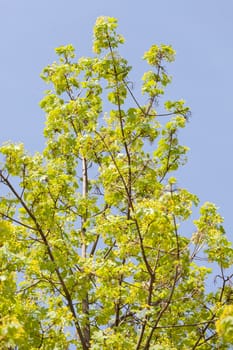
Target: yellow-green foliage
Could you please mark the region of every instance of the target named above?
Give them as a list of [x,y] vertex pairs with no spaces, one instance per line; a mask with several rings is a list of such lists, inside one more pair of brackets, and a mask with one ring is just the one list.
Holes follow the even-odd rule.
[[[200,217],[192,223],[193,207],[199,204],[199,198],[180,186],[175,172],[186,162],[187,146],[180,144],[177,133],[186,126],[189,110],[182,99],[175,101],[165,99],[166,86],[172,82],[166,66],[175,59],[175,51],[168,45],[152,45],[143,57],[149,67],[142,77],[141,95],[137,97],[132,87],[131,66],[120,54],[119,47],[125,39],[117,33],[117,22],[115,18],[99,17],[94,27],[93,56],[76,58],[75,49],[71,44],[56,49],[58,60],[45,68],[41,76],[51,89],[45,93],[41,106],[46,115],[44,134],[46,142],[43,152],[30,156],[21,144],[4,143],[0,148],[3,161],[0,171],[0,250],[1,258],[0,295],[0,348],[26,350],[36,349],[47,350],[60,349],[105,350],[187,350],[230,349],[233,339],[232,282],[228,272],[233,260],[233,251],[222,226],[223,220],[214,204],[206,202],[200,209]],[[217,270],[217,284],[211,292],[204,287],[213,265]]]

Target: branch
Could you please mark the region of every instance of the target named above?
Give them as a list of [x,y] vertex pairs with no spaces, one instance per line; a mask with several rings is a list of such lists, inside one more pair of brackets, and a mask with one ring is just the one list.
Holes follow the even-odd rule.
[[[128,189],[127,185],[123,176],[112,153],[101,134],[97,131],[94,132],[99,136],[99,137],[104,144],[105,147],[107,151],[108,151],[113,162],[122,181],[124,187],[128,198],[129,199],[129,203],[132,210],[134,213],[134,206],[130,195]],[[147,270],[150,275],[154,273],[153,272],[149,263],[146,256],[144,247],[143,242],[143,240],[142,236],[138,222],[136,218],[134,218],[134,220],[137,230],[139,236],[140,246],[144,262],[146,266]]]
[[187,114],[186,116],[187,110],[185,109],[183,109],[171,112],[163,113],[148,113],[143,110],[143,108],[137,100],[132,91],[129,87],[127,82],[123,79],[124,84],[126,87],[132,98],[139,109],[146,118],[146,116],[153,117],[168,117],[170,116],[179,114],[187,118]]
[[163,326],[158,326],[155,328],[160,329],[164,329],[177,328],[194,327],[211,323],[215,323],[216,321],[216,319],[212,319],[214,320],[211,320],[200,322],[188,324],[179,324]]
[[[141,343],[143,339],[144,334],[149,318],[147,314],[145,320],[143,323],[143,324],[139,338],[137,343],[136,350],[138,350],[140,349]],[[147,302],[148,305],[151,305],[152,299],[153,290],[153,286],[155,279],[155,274],[151,275],[150,280],[148,295]],[[157,261],[158,259],[156,260],[156,264],[157,266]],[[156,257],[158,258],[158,256]]]
[[[207,341],[213,337],[212,335],[211,337],[206,339],[204,338],[205,334],[205,333],[212,322],[213,323],[215,320],[216,314],[214,314],[209,321],[207,321],[205,326],[203,330],[202,329],[202,334],[201,334],[192,348],[192,350],[193,350],[197,348],[202,344],[206,343]],[[205,340],[201,343],[200,344],[201,339],[203,339]]]
[[6,218],[13,222],[14,222],[31,230],[37,231],[37,228],[33,227],[22,222],[12,217],[8,216],[8,215],[1,212],[0,213],[0,217],[1,215],[3,219]]
[[179,271],[178,273],[179,267],[180,266],[176,266],[176,269],[173,283],[171,291],[170,290],[170,295],[167,301],[164,306],[161,310],[149,335],[145,345],[144,350],[149,350],[150,346],[150,342],[154,332],[157,327],[158,324],[161,318],[165,312],[168,308],[171,302],[175,289],[176,284],[179,276]]
[[126,140],[124,130],[123,119],[122,115],[120,98],[119,93],[119,84],[118,75],[116,67],[116,64],[110,40],[108,35],[107,35],[109,47],[112,59],[114,72],[116,82],[116,86],[117,94],[116,92],[117,98],[117,102],[119,115],[121,132],[124,146],[128,162],[128,184],[127,189],[128,189],[127,193],[128,199],[128,213],[127,218],[129,221],[130,217],[130,208],[132,205],[132,183],[131,162],[131,158],[130,154]]
[[[169,142],[169,148],[167,157],[167,161],[166,168],[164,172],[164,173],[159,181],[160,183],[162,182],[169,171],[171,166],[170,161],[172,148],[173,134],[175,134],[174,130],[173,132],[172,130],[170,135]],[[178,156],[173,160],[175,161],[179,159],[179,156]]]
[[92,248],[90,252],[90,256],[93,256],[97,247],[100,236],[99,234],[98,234],[94,243],[93,244]]
[[79,336],[80,340],[82,344],[83,350],[88,350],[88,348],[86,344],[77,317],[72,300],[71,296],[63,278],[57,265],[50,246],[46,236],[39,224],[35,216],[17,192],[13,186],[5,176],[0,171],[0,176],[1,178],[8,187],[13,194],[18,200],[34,223],[36,227],[36,229],[40,235],[47,249],[48,254],[50,259],[54,265],[55,269],[55,271],[60,282],[63,290],[70,310],[74,318],[75,327]]

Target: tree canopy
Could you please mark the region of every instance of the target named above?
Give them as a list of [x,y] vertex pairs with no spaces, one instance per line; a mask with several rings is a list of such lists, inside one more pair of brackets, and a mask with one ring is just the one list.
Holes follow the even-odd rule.
[[[56,49],[58,60],[42,70],[42,78],[50,86],[40,104],[46,115],[44,134],[46,141],[43,152],[30,155],[24,148],[23,144],[5,143],[0,148],[2,159],[0,170],[0,243],[1,258],[0,295],[0,343],[2,349],[83,349],[132,349],[137,350],[230,349],[233,339],[233,300],[232,279],[229,270],[233,262],[233,251],[222,226],[223,220],[214,204],[207,202],[200,206],[200,216],[192,222],[193,206],[199,206],[198,197],[178,185],[175,172],[186,163],[187,147],[180,144],[178,137],[179,130],[185,127],[190,111],[183,100],[173,101],[164,99],[164,92],[171,79],[167,72],[167,64],[175,60],[175,52],[170,45],[152,45],[143,57],[149,68],[142,76],[141,95],[135,93],[130,76],[131,67],[120,53],[120,46],[125,39],[117,33],[117,19],[101,16],[94,25],[93,56],[76,58],[73,45],[62,46]],[[216,286],[211,291],[206,288],[206,281],[215,271]]]

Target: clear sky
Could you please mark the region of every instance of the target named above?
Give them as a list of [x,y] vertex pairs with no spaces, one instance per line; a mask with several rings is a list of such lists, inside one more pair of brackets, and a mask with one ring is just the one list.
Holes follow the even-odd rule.
[[233,99],[233,0],[203,0],[115,0],[41,0],[37,1],[27,0],[0,0],[0,36],[1,40],[0,69],[1,128],[0,143],[7,140],[24,142],[27,149],[33,152],[42,149],[44,141],[42,135],[44,116],[38,105],[47,87],[39,76],[43,67],[52,62],[55,58],[53,49],[58,46],[71,43],[77,48],[77,53],[82,56],[90,54],[93,25],[97,17],[102,15],[118,17],[119,29],[126,39],[124,52],[134,69],[131,78],[137,85],[143,72],[142,55],[153,43],[171,44],[177,52],[176,62],[167,69],[173,76],[173,82],[166,96],[171,99],[184,98],[192,111],[192,117],[187,128],[179,134],[183,143],[190,147],[188,164],[180,171],[179,185],[198,195],[202,201],[212,201],[216,203],[225,219],[225,225],[228,236],[233,242],[233,210],[232,206],[233,188],[233,161],[232,157],[233,143],[232,131],[233,127],[232,105]]

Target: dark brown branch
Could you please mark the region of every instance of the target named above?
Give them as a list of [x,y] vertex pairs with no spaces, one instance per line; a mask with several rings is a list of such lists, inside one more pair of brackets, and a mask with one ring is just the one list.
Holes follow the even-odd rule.
[[37,228],[33,227],[22,222],[14,218],[9,216],[6,214],[0,212],[0,217],[1,215],[4,220],[5,218],[8,219],[8,220],[16,223],[19,224],[19,225],[34,231],[37,231]]
[[[121,302],[122,304],[121,298],[122,300],[121,295],[121,288],[123,280],[124,279],[123,274],[121,274],[119,280],[119,296],[117,302],[115,304],[115,327],[118,327],[120,323],[120,318]],[[122,261],[122,267],[125,263],[126,259],[124,257]]]
[[195,327],[208,324],[211,323],[215,323],[216,321],[216,319],[212,319],[214,320],[211,320],[200,322],[188,324],[178,324],[163,326],[158,326],[155,328],[159,329],[163,329],[178,328]]
[[[213,315],[212,316],[210,320],[206,322],[206,325],[202,331],[202,333],[198,338],[192,349],[193,350],[199,347],[203,344],[206,343],[215,336],[217,335],[215,334],[214,334],[207,338],[205,338],[205,334],[209,327],[211,323],[215,322],[216,320],[216,312],[211,314]],[[223,269],[221,266],[221,272],[222,276],[221,277],[223,281],[223,282],[221,290],[219,297],[219,302],[223,304],[228,303],[230,298],[231,300],[231,295],[229,296],[228,297],[224,303],[223,302],[223,300],[226,284],[229,281],[230,277],[225,278]],[[205,339],[202,341],[200,340]],[[211,309],[210,311],[212,312]]]
[[95,242],[93,244],[92,248],[90,252],[90,256],[93,256],[95,252],[99,241],[100,235],[97,235]]
[[162,113],[147,113],[140,104],[137,100],[132,91],[129,87],[127,82],[123,79],[124,84],[131,96],[133,100],[139,109],[146,118],[146,116],[153,117],[168,117],[173,115],[177,115],[179,114],[187,118],[186,113],[187,115],[187,110],[185,109],[177,110],[172,112]]
[[56,262],[52,251],[46,236],[33,213],[28,207],[26,204],[9,181],[1,172],[0,174],[1,178],[8,187],[13,194],[19,201],[27,213],[34,223],[37,231],[38,231],[45,246],[46,246],[47,252],[51,261],[54,265],[54,268],[63,290],[70,310],[72,315],[73,315],[74,319],[75,326],[81,342],[82,344],[83,350],[88,350],[88,347],[86,345],[79,322],[77,318],[76,311],[75,311],[71,296],[63,279],[59,269],[56,264]]
[[[193,350],[199,347],[200,345],[200,343],[202,344],[207,342],[209,340],[208,338],[206,339],[204,338],[205,334],[211,323],[215,322],[216,316],[216,315],[215,313],[207,323],[206,321],[206,324],[204,328],[202,329],[202,333],[200,335],[192,348],[192,350]],[[205,340],[202,343],[201,342],[202,338],[203,339]],[[211,337],[212,339],[212,336]]]
[[[106,149],[109,153],[112,160],[114,164],[121,179],[127,195],[132,212],[134,212],[134,206],[130,195],[128,189],[127,185],[123,176],[112,153],[101,134],[97,131],[94,132],[99,136],[99,137],[102,142],[103,142]],[[148,271],[150,275],[153,274],[151,267],[147,259],[144,248],[142,235],[140,229],[138,222],[135,218],[134,220],[137,230],[139,237],[140,246],[144,262]]]
[[[179,262],[180,258],[180,247],[179,238],[178,231],[177,227],[176,218],[174,214],[172,214],[173,223],[175,232],[176,239],[177,251],[177,259]],[[173,197],[172,185],[171,184],[171,189],[170,194],[171,192],[171,197]]]
[[158,324],[164,313],[165,313],[169,306],[172,300],[175,289],[176,284],[179,276],[179,266],[176,266],[175,274],[173,284],[171,288],[170,294],[169,297],[164,306],[159,313],[159,314],[151,331],[148,337],[145,345],[144,350],[149,350],[150,346],[150,344],[153,334],[156,329]]
[[[170,161],[172,148],[173,136],[176,133],[173,131],[171,131],[169,139],[169,148],[167,156],[166,168],[163,175],[162,176],[159,181],[160,183],[162,182],[169,171],[171,167]],[[178,160],[178,155],[174,160],[174,161]]]
[[115,239],[112,245],[111,245],[107,251],[104,256],[104,259],[108,259],[107,258],[111,252],[112,250],[116,245],[116,241]]
[[[89,308],[89,298],[88,291],[86,291],[85,296],[82,301],[82,311],[85,316],[85,320],[83,328],[83,332],[84,338],[87,348],[91,347],[90,346],[90,329]],[[82,195],[84,199],[86,199],[88,195],[88,176],[87,163],[87,159],[83,157],[82,162],[82,187],[83,185],[82,191]],[[88,215],[88,211],[86,207],[86,210],[84,214],[81,218],[82,222],[81,225],[82,241],[83,239],[82,246],[82,258],[86,259],[87,251],[87,246],[85,240],[86,230],[85,226],[87,219]]]
[[117,97],[117,101],[120,124],[121,132],[123,140],[124,148],[126,153],[128,164],[128,183],[127,187],[128,189],[127,193],[128,197],[128,212],[127,217],[129,221],[130,217],[130,207],[131,207],[130,203],[132,203],[132,183],[131,164],[131,158],[130,154],[126,140],[125,135],[123,121],[119,91],[119,85],[118,74],[116,66],[116,64],[114,56],[109,37],[108,38],[109,47],[112,59],[114,72],[116,82],[116,86],[117,94],[116,92]]

